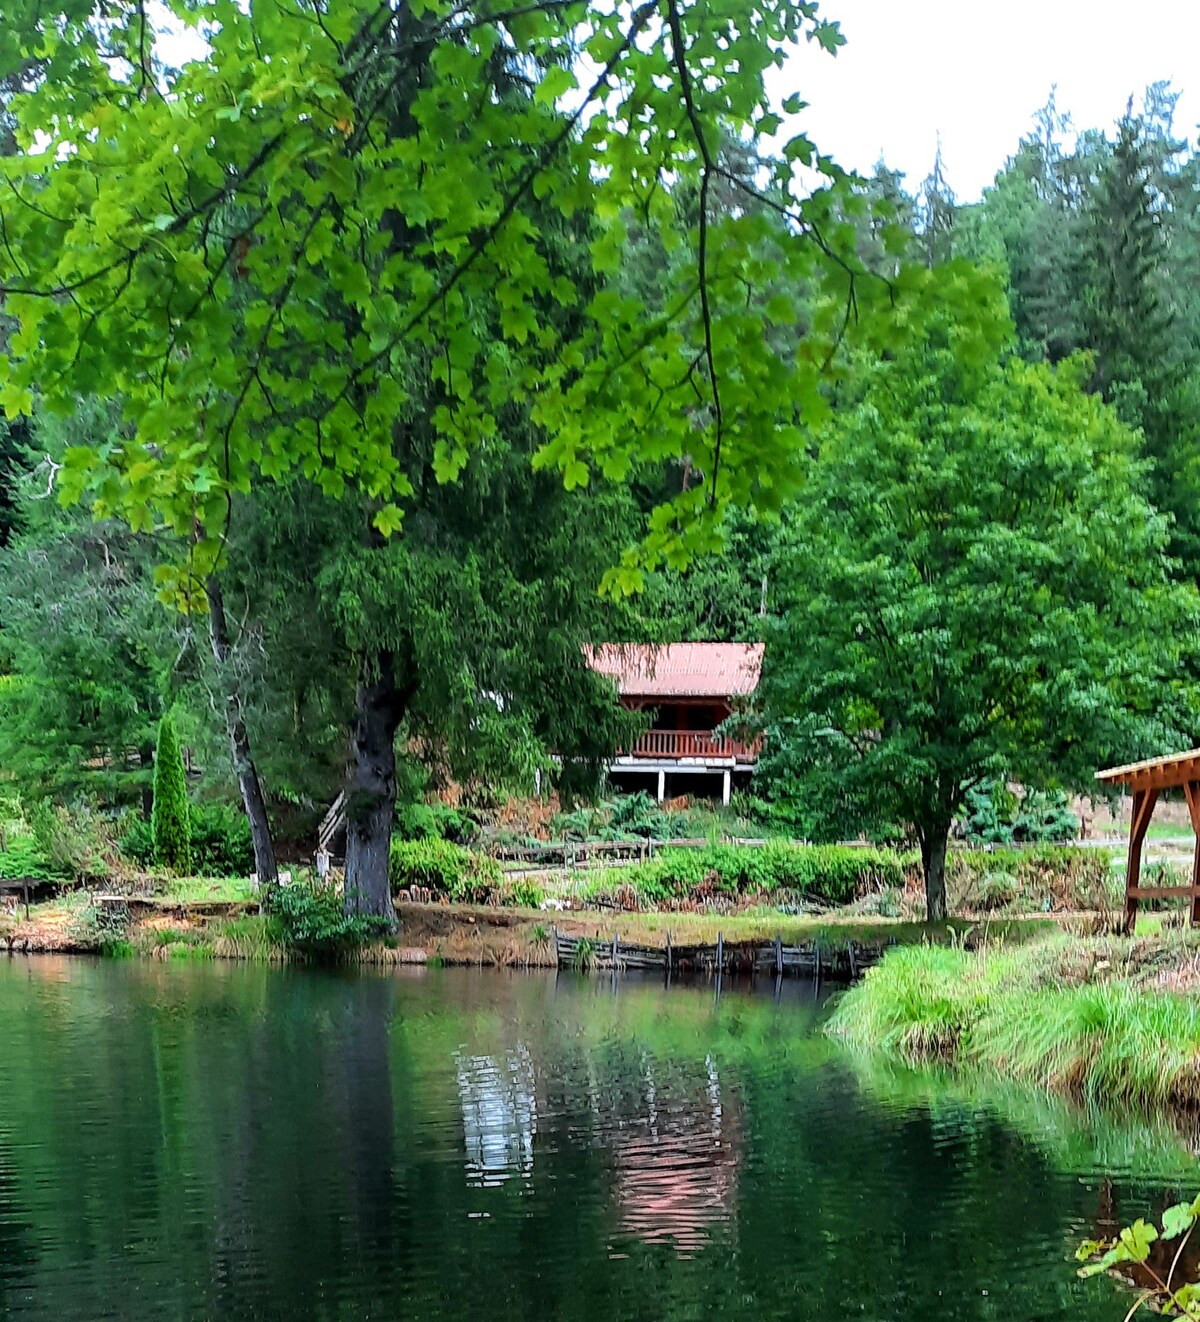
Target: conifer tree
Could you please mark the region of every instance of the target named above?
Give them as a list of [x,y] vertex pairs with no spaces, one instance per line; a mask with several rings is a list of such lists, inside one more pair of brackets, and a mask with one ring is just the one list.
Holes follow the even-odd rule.
[[1117,136],[1087,210],[1086,272],[1082,293],[1083,342],[1096,356],[1093,383],[1128,423],[1142,430],[1146,456],[1153,462],[1152,502],[1173,516],[1172,552],[1182,561],[1189,578],[1200,574],[1200,520],[1197,516],[1196,472],[1200,471],[1200,410],[1180,347],[1182,335],[1169,294],[1168,254],[1164,224],[1171,202],[1163,190],[1167,152],[1161,140],[1131,108],[1119,124]]
[[155,863],[184,875],[191,870],[190,822],[185,769],[172,715],[169,710],[163,717],[159,727],[155,764],[152,826]]

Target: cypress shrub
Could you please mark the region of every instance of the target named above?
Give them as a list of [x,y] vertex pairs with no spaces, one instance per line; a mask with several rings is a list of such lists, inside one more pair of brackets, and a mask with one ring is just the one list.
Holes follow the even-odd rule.
[[155,863],[185,875],[191,871],[191,844],[190,817],[184,764],[172,717],[170,711],[163,716],[159,728],[154,767],[152,828]]
[[418,886],[443,894],[453,901],[472,902],[485,900],[492,891],[501,889],[504,875],[498,863],[489,856],[469,850],[446,840],[436,838],[408,841],[393,838],[390,849],[390,877],[393,890]]

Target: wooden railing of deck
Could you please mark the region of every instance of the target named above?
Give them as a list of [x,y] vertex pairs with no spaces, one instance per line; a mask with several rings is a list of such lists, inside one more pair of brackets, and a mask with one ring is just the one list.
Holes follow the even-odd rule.
[[630,751],[632,756],[639,757],[675,759],[717,757],[734,757],[744,760],[753,760],[760,752],[762,741],[743,742],[708,732],[688,731],[650,730],[639,737]]

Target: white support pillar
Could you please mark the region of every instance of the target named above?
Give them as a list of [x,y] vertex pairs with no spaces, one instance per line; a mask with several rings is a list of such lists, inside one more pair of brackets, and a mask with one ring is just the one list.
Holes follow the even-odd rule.
[[666,799],[666,770],[660,769],[657,774],[657,801],[661,803]]
[[722,804],[728,806],[731,798],[732,776],[731,769],[726,768],[723,773],[722,792]]

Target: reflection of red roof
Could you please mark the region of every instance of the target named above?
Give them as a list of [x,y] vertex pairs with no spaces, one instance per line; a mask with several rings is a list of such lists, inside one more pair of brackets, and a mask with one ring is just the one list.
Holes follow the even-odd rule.
[[753,693],[759,681],[763,651],[763,644],[711,643],[678,643],[658,647],[640,644],[604,644],[584,650],[594,669],[615,679],[621,696],[656,697],[729,697]]

